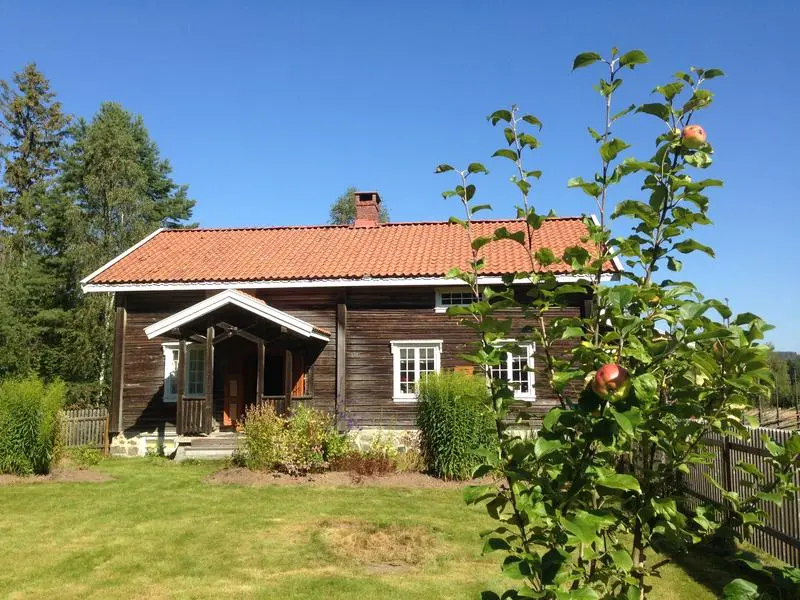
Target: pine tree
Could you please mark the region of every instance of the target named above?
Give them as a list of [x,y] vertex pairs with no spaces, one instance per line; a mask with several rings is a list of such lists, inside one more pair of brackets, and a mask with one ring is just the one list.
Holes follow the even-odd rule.
[[[81,229],[81,244],[76,246],[81,273],[86,274],[125,250],[158,227],[188,227],[195,201],[188,198],[188,186],[176,184],[172,178],[169,162],[161,158],[157,145],[150,137],[140,116],[135,116],[116,103],[104,103],[90,123],[79,120],[73,131],[74,141],[64,167],[61,190],[77,213],[76,221]],[[88,387],[87,395],[103,395],[109,379],[112,335],[113,295],[86,296],[73,315],[74,324],[70,331],[69,345],[83,356],[83,372],[72,374],[77,378],[93,378],[84,370],[92,368],[98,387]]]
[[48,239],[48,224],[56,220],[52,212],[55,203],[54,182],[67,145],[69,120],[50,88],[50,83],[34,64],[30,64],[12,76],[11,83],[0,80],[0,169],[3,183],[0,187],[0,286],[3,290],[0,303],[0,375],[25,373],[40,370],[43,348],[42,336],[46,326],[39,317],[58,309],[58,277],[51,271],[48,261],[60,251],[51,246]]

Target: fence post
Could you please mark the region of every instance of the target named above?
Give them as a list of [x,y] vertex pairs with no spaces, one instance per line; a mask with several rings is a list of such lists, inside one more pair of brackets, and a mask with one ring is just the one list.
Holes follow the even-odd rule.
[[103,448],[103,452],[104,456],[108,456],[110,452],[110,414],[107,410],[106,417],[104,423],[103,440],[104,440]]
[[[729,439],[727,435],[723,435],[722,453],[723,471],[723,484],[726,491],[729,492],[733,491],[731,460],[731,452]],[[729,500],[725,499],[724,502],[726,516],[730,516],[730,505]]]

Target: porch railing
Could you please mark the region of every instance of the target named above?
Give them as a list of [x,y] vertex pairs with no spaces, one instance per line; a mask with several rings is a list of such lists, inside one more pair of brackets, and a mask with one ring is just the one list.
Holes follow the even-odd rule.
[[184,435],[190,435],[202,433],[206,431],[204,424],[204,414],[205,398],[183,398],[183,426],[182,431]]

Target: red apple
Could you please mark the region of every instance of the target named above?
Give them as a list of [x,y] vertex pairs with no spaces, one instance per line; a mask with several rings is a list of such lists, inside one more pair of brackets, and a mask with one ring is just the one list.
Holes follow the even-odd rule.
[[628,371],[624,368],[617,364],[611,363],[602,366],[596,373],[591,383],[592,390],[599,396],[604,399],[613,402],[624,400],[630,392],[630,377]]
[[682,135],[683,145],[687,147],[687,148],[696,149],[706,145],[707,135],[703,127],[699,125],[688,125],[683,128]]

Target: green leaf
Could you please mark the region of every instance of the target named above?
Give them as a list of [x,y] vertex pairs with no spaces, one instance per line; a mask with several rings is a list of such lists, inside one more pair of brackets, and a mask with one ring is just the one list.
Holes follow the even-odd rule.
[[561,336],[561,339],[565,339],[582,337],[584,334],[584,329],[579,326],[567,326],[564,330]]
[[480,205],[471,206],[470,209],[470,214],[473,215],[478,212],[486,210],[490,210],[492,209],[491,205],[487,204],[482,204]]
[[511,149],[498,149],[491,157],[504,157],[509,159],[515,162],[517,161],[519,157],[516,151]]
[[615,114],[610,118],[612,122],[616,121],[636,109],[636,104],[631,104],[631,105],[619,112]]
[[487,117],[487,120],[489,120],[493,126],[497,124],[500,121],[510,122],[512,118],[512,115],[510,111],[503,109],[496,111]]
[[598,183],[594,182],[586,182],[580,177],[575,177],[568,180],[567,185],[568,188],[572,188],[576,187],[580,188],[588,195],[592,197],[597,197],[602,193],[602,189]]
[[570,518],[566,517],[562,517],[562,524],[566,530],[578,539],[581,543],[589,544],[593,542],[597,537],[598,522],[593,516],[585,512],[581,512]]
[[733,580],[723,588],[722,597],[725,600],[757,600],[760,596],[759,591],[757,586],[751,582],[739,578]]
[[630,437],[632,437],[634,433],[633,425],[628,417],[624,414],[617,411],[612,407],[610,407],[610,411],[615,420],[624,433]]
[[672,247],[680,253],[687,254],[696,251],[700,251],[712,257],[715,256],[714,250],[710,247],[700,243],[692,239],[688,239],[677,243]]
[[632,50],[621,56],[619,60],[620,66],[627,67],[633,69],[635,65],[648,63],[648,57],[640,50]]
[[600,155],[605,162],[610,162],[614,160],[620,152],[631,146],[619,139],[615,138],[603,144],[600,148]]
[[542,425],[543,429],[547,430],[551,430],[553,426],[557,423],[562,412],[561,408],[553,408],[547,412],[542,421]]
[[633,566],[633,562],[630,553],[623,549],[609,551],[609,553],[616,567],[621,570],[627,572],[631,570]]
[[652,91],[662,94],[668,102],[672,100],[678,94],[682,91],[684,87],[684,83],[680,81],[676,81],[670,83],[663,86],[658,86]]
[[736,468],[761,480],[765,477],[763,473],[755,464],[743,462],[738,462]]
[[560,449],[563,446],[559,440],[547,440],[541,437],[538,437],[534,445],[534,453],[537,458],[541,458]]
[[488,170],[480,163],[475,162],[468,165],[468,173],[481,173],[488,174]]
[[455,168],[447,164],[441,164],[436,167],[435,172],[436,173],[442,173],[453,170]]
[[522,120],[531,125],[536,126],[541,130],[543,125],[539,119],[532,115],[523,115]]
[[523,133],[518,135],[518,140],[521,146],[527,146],[533,149],[540,147],[537,138],[527,133]]
[[507,551],[511,550],[511,547],[506,540],[498,537],[489,537],[484,544],[482,552],[485,554],[487,554],[491,552],[500,550]]
[[601,477],[597,481],[597,485],[608,488],[629,491],[641,492],[639,481],[632,475],[615,473]]
[[669,106],[662,103],[647,103],[640,106],[636,112],[648,114],[655,116],[668,123],[671,113]]
[[589,133],[593,139],[597,142],[601,141],[603,138],[603,136],[597,132],[597,131],[590,127],[587,127]]
[[541,248],[535,252],[534,257],[537,263],[543,266],[548,266],[558,262],[558,259],[550,248]]
[[497,490],[495,486],[487,485],[480,486],[466,486],[463,492],[463,497],[466,504],[473,504],[493,496],[497,494]]
[[576,56],[573,62],[572,70],[574,70],[588,66],[601,59],[600,55],[594,52],[585,52]]
[[719,69],[709,69],[704,72],[703,77],[707,80],[723,76],[725,75],[723,71]]

